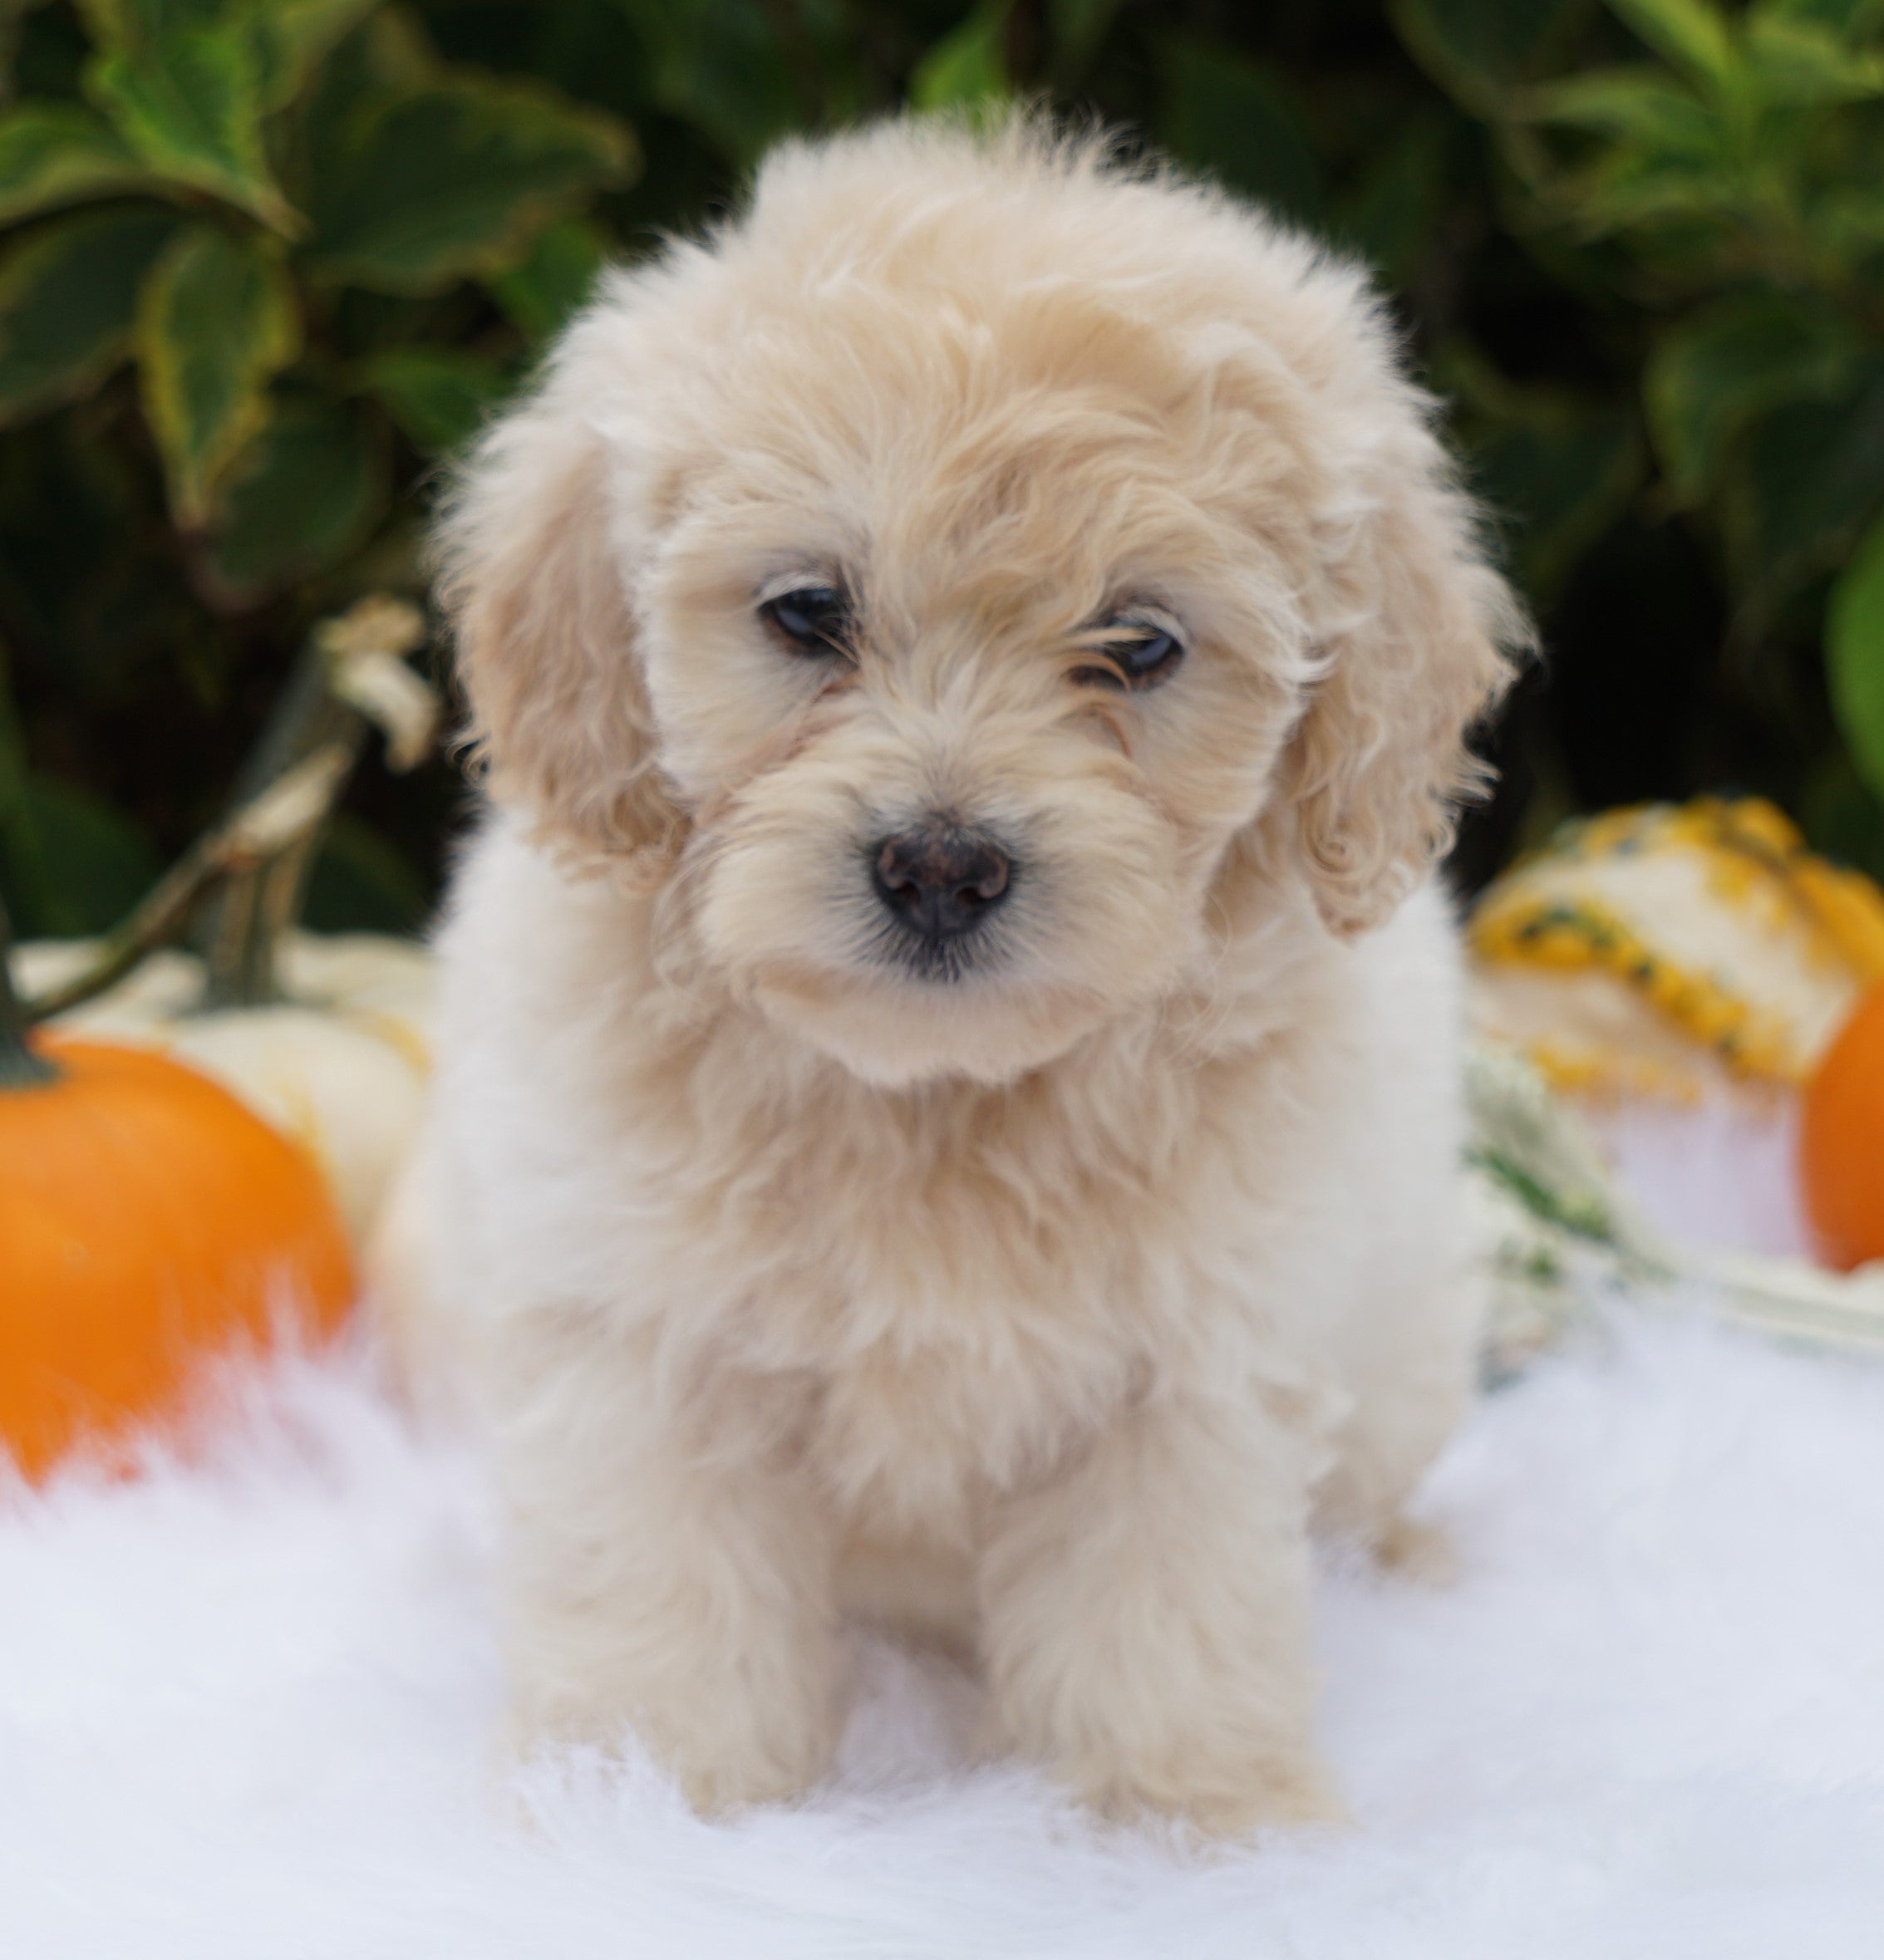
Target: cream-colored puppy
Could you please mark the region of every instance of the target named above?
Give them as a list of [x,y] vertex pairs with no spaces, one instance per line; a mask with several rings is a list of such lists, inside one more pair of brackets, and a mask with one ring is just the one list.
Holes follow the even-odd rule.
[[991,135],[903,122],[775,154],[740,219],[606,283],[524,400],[477,448],[445,521],[445,589],[494,808],[460,872],[447,927],[438,1096],[421,1181],[430,1299],[450,1343],[479,1355],[507,1504],[507,1643],[521,1734],[637,1735],[706,1809],[793,1795],[819,1777],[841,1722],[841,1622],[857,1613],[972,1653],[986,1679],[990,1733],[1110,1814],[1173,1813],[1227,1834],[1331,1810],[1312,1737],[1309,1523],[1381,1542],[1467,1398],[1477,1301],[1460,1266],[1456,952],[1430,869],[1477,772],[1461,737],[1501,688],[1522,630],[1361,275],[1223,197],[1016,121]]

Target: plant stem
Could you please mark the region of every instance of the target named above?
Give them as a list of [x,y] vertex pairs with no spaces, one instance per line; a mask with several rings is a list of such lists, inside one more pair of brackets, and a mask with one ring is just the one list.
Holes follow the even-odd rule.
[[57,1078],[61,1072],[54,1064],[29,1047],[27,1039],[27,1019],[12,982],[10,961],[12,943],[11,922],[3,901],[0,900],[0,1090],[39,1086]]
[[97,953],[84,969],[64,982],[20,1004],[23,1019],[29,1025],[66,1011],[103,993],[135,969],[149,953],[179,937],[202,896],[251,862],[252,847],[245,848],[242,831],[246,806],[200,839],[170,869],[125,920],[101,939]]
[[[202,1006],[205,1010],[268,1004],[282,997],[276,968],[276,937],[287,914],[293,913],[314,836],[295,843],[281,857],[243,867],[229,877],[204,916],[199,941],[208,968]],[[334,700],[328,688],[325,660],[311,646],[301,654],[276,708],[235,784],[231,808],[239,808],[289,768],[325,743],[337,741],[347,754],[347,774],[364,741],[364,723],[355,711]]]
[[[238,813],[317,756],[332,758],[335,767],[323,807],[292,839],[265,857],[234,867],[204,921],[199,942],[206,961],[204,1010],[264,1005],[283,997],[276,966],[280,942],[299,918],[306,886],[326,823],[380,714],[347,695],[343,669],[366,651],[384,660],[398,660],[423,639],[423,617],[406,603],[380,597],[362,601],[340,618],[322,623],[298,661],[282,698],[237,782],[232,803]],[[410,766],[429,745],[429,730],[408,760],[394,759],[393,767]]]
[[401,601],[367,599],[317,630],[253,754],[241,773],[228,814],[178,861],[125,920],[103,937],[90,962],[68,980],[24,1002],[7,985],[0,1003],[0,1079],[42,1079],[57,1071],[24,1047],[27,1027],[81,1005],[116,985],[153,951],[180,938],[206,894],[218,894],[206,937],[209,975],[202,1007],[253,1005],[278,997],[274,965],[277,945],[298,919],[305,882],[322,829],[354,767],[371,725],[386,731],[391,767],[410,768],[428,751],[436,715],[435,695],[400,663],[422,635],[422,618]]

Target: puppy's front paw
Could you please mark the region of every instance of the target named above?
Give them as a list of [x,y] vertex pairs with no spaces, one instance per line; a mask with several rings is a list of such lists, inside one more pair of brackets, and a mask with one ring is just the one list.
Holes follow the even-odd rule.
[[1198,1766],[1188,1775],[1183,1766],[1153,1775],[1094,1775],[1090,1769],[1074,1786],[1089,1805],[1111,1820],[1124,1822],[1159,1819],[1188,1826],[1206,1837],[1225,1842],[1247,1841],[1268,1830],[1349,1826],[1353,1817],[1321,1765],[1311,1760],[1237,1766]]
[[1453,1584],[1460,1577],[1461,1560],[1451,1535],[1443,1525],[1419,1521],[1397,1513],[1377,1535],[1371,1550],[1380,1569],[1419,1584],[1440,1589]]
[[1201,1791],[1186,1801],[1178,1815],[1205,1836],[1224,1841],[1246,1841],[1271,1830],[1346,1829],[1354,1825],[1353,1815],[1331,1781],[1318,1767],[1273,1770],[1253,1773],[1239,1786]]
[[621,1751],[633,1739],[675,1781],[691,1809],[706,1818],[721,1817],[754,1805],[790,1801],[804,1795],[823,1778],[834,1753],[838,1726],[835,1718],[804,1720],[785,1728],[775,1723],[729,1722],[722,1708],[709,1719],[691,1722],[653,1717],[645,1710],[634,1720],[598,1709],[584,1718],[569,1715],[548,1723],[526,1710],[513,1708],[499,1738],[502,1758],[516,1764],[546,1744],[590,1743],[606,1751]]
[[835,1748],[835,1723],[790,1735],[751,1733],[740,1737],[726,1735],[647,1737],[650,1748],[676,1781],[692,1810],[704,1817],[718,1818],[754,1805],[790,1802],[808,1794],[825,1775]]
[[720,1816],[751,1805],[792,1800],[806,1794],[824,1776],[835,1751],[842,1714],[831,1654],[821,1651],[797,1656],[796,1666],[773,1665],[762,1687],[735,1665],[717,1672],[674,1667],[662,1678],[632,1679],[620,1674],[587,1680],[579,1692],[566,1682],[553,1693],[520,1682],[505,1726],[505,1740],[514,1759],[544,1743],[587,1742],[608,1750],[622,1748],[632,1737],[678,1785],[692,1809],[704,1816]]

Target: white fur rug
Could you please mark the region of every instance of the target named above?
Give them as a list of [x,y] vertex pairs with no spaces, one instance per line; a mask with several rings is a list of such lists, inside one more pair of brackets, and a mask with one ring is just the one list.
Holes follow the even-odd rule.
[[507,1960],[1018,1956],[1601,1960],[1872,1960],[1884,1950],[1884,1369],[1803,1358],[1626,1306],[1606,1343],[1553,1359],[1485,1402],[1433,1481],[1429,1508],[1458,1539],[1463,1574],[1441,1592],[1331,1569],[1321,1596],[1326,1741],[1360,1823],[1351,1835],[1203,1859],[1132,1832],[1095,1833],[1023,1771],[964,1766],[965,1685],[874,1649],[836,1784],[812,1804],[714,1828],[694,1820],[646,1767],[548,1762],[504,1791],[483,1758],[499,1687],[482,1584],[483,1512],[474,1475],[450,1450],[413,1442],[356,1367],[294,1365],[248,1385],[205,1457],[130,1486],[0,1495],[0,1952],[20,1960]]

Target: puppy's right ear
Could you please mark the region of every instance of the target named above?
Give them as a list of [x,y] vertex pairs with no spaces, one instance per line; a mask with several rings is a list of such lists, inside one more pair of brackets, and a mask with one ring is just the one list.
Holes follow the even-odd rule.
[[497,423],[471,453],[440,522],[441,598],[454,629],[459,674],[470,705],[470,736],[494,799],[532,818],[538,833],[585,855],[637,855],[657,863],[685,827],[655,768],[655,731],[641,670],[621,551],[612,536],[605,459],[599,440],[553,384],[547,392]]

